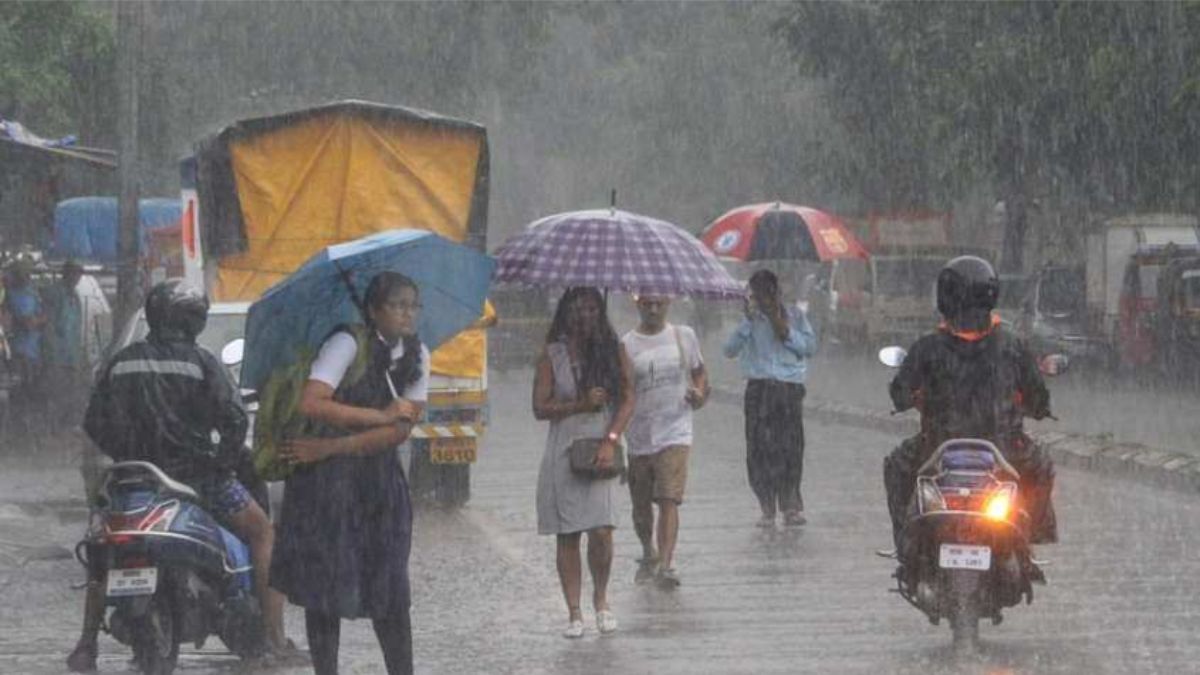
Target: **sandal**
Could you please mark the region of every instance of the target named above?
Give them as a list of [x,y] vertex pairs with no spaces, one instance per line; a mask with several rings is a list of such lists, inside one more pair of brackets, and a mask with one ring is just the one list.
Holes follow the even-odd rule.
[[605,609],[596,611],[596,622],[598,631],[602,634],[608,634],[616,631],[618,626],[617,619],[611,610]]
[[300,649],[295,645],[294,641],[289,638],[284,646],[266,646],[260,656],[261,665],[268,668],[299,667],[311,665],[311,658],[308,652]]
[[584,624],[582,620],[577,619],[569,622],[568,626],[563,632],[563,638],[574,639],[583,637],[584,633]]
[[655,557],[638,559],[639,565],[634,580],[636,585],[641,585],[649,582],[653,580],[658,572],[659,564],[659,557]]

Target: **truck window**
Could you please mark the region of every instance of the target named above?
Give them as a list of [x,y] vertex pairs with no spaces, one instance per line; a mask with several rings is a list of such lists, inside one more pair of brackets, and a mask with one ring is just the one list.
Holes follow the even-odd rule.
[[1191,311],[1200,310],[1200,269],[1184,272],[1180,284],[1180,294],[1182,301],[1183,309]]
[[894,258],[876,258],[876,292],[882,296],[900,298],[927,298],[932,296],[937,276],[946,261],[941,258],[922,258],[896,257]]
[[1005,310],[1019,310],[1028,295],[1032,284],[1030,279],[1026,276],[1000,276],[1000,292],[996,307]]

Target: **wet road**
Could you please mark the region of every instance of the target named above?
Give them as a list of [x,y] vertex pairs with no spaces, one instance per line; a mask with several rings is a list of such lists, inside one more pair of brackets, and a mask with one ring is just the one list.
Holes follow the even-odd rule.
[[[566,619],[553,564],[553,540],[535,535],[534,486],[545,429],[528,414],[528,372],[497,374],[493,381],[493,425],[474,477],[473,502],[459,513],[419,512],[413,563],[415,646],[419,673],[753,673],[776,672],[851,673],[1193,673],[1200,656],[1200,611],[1194,607],[1200,564],[1200,499],[1067,470],[1060,471],[1057,499],[1064,542],[1043,552],[1055,561],[1032,606],[1009,609],[1001,626],[983,625],[983,655],[967,663],[951,660],[948,628],[934,626],[889,591],[890,564],[870,553],[887,542],[888,530],[879,476],[881,457],[896,439],[871,431],[810,424],[804,491],[810,523],[800,530],[764,532],[754,527],[758,511],[745,480],[740,409],[715,403],[700,413],[678,553],[683,585],[673,593],[632,584],[639,548],[627,520],[618,531],[611,600],[622,626],[615,636],[597,636],[585,601],[589,634],[577,642],[558,637]],[[7,553],[0,561],[0,673],[57,673],[77,627],[79,594],[66,587],[82,575],[70,560],[33,560],[18,568]],[[0,541],[70,543],[83,525],[43,515],[32,520],[11,509],[0,511]],[[343,673],[381,673],[381,665],[368,622],[355,622],[343,628]],[[185,649],[179,673],[239,672],[242,667],[209,648],[204,654]],[[104,638],[102,672],[125,672],[128,650]],[[293,609],[288,616],[290,634],[303,642],[301,615]]]

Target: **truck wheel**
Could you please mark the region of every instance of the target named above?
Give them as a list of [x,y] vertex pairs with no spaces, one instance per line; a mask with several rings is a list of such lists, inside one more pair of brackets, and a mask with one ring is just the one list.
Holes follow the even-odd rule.
[[430,461],[428,441],[414,441],[411,447],[412,451],[410,464],[409,481],[412,497],[416,500],[446,508],[457,508],[466,504],[470,495],[470,464],[434,464]]

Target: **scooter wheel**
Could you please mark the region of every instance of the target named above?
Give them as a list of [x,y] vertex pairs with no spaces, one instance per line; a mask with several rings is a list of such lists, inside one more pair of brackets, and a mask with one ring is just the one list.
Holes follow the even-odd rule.
[[179,651],[179,623],[172,603],[167,596],[157,592],[152,598],[149,606],[144,614],[138,618],[132,629],[134,640],[133,644],[134,660],[139,671],[145,675],[172,675],[176,665]]

